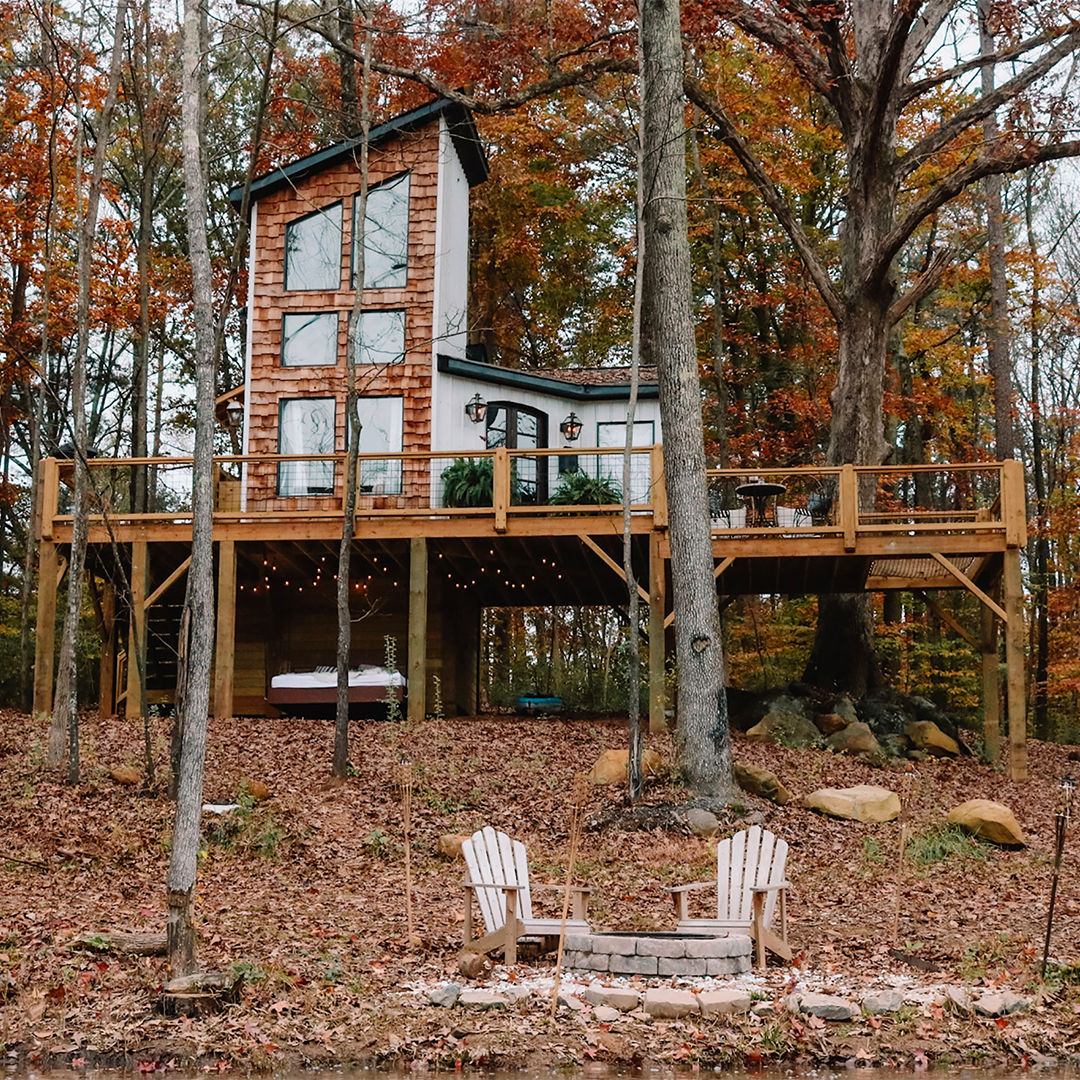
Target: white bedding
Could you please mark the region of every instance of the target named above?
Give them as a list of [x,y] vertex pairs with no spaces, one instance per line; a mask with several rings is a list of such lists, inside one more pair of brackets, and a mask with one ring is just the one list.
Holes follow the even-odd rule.
[[[336,668],[320,667],[313,671],[285,673],[272,677],[270,685],[274,688],[309,689],[337,686]],[[388,686],[405,687],[405,678],[397,671],[392,672],[382,667],[365,665],[349,672],[349,685],[354,687],[361,686],[369,686],[383,687]]]

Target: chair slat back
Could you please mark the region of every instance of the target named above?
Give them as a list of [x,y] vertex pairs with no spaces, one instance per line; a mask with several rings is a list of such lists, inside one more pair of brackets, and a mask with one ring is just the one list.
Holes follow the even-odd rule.
[[528,886],[528,874],[527,859],[524,844],[487,825],[463,843],[462,850],[471,881],[486,883],[475,890],[487,932],[492,934],[505,924],[505,894],[499,885],[516,885],[521,887],[517,896],[517,916],[522,919],[532,919],[531,896]]
[[[717,919],[748,922],[752,916],[752,888],[778,884],[783,881],[788,843],[756,825],[721,841],[717,848]],[[770,927],[777,900],[777,892],[767,893],[764,914],[764,926]]]

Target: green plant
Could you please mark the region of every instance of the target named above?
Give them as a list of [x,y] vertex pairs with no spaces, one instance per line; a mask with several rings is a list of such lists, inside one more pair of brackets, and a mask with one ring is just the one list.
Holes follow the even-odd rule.
[[369,832],[364,841],[364,849],[371,858],[386,859],[390,857],[392,846],[389,836],[382,829],[376,828]]
[[881,842],[877,839],[873,837],[864,837],[863,842],[863,856],[865,861],[879,864],[884,861],[884,857]]
[[912,837],[907,846],[906,855],[919,866],[926,867],[938,863],[955,856],[965,856],[985,861],[990,853],[986,843],[966,832],[958,826],[946,823],[931,828]]
[[608,505],[621,503],[622,497],[619,487],[612,481],[606,478],[593,477],[581,471],[564,474],[560,481],[560,485],[548,500],[551,505]]
[[[384,701],[387,711],[387,720],[393,722],[402,720],[400,702],[397,693],[397,688],[388,682]],[[384,664],[386,671],[393,673],[397,672],[397,641],[393,635],[388,634],[384,636],[385,660]]]
[[476,507],[491,506],[493,502],[493,460],[489,458],[458,458],[440,474],[443,487],[443,504],[447,507]]

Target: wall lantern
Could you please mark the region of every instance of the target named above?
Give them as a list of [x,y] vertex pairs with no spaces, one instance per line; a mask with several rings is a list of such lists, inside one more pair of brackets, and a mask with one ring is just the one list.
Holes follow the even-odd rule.
[[559,428],[560,432],[567,441],[572,442],[577,441],[581,433],[583,426],[582,422],[572,410],[569,415],[562,421]]
[[475,424],[481,423],[486,419],[487,411],[487,404],[477,391],[465,406],[465,411],[470,420]]
[[242,424],[244,409],[243,405],[235,399],[229,401],[225,408],[226,418],[226,424],[229,430],[234,431],[238,431]]

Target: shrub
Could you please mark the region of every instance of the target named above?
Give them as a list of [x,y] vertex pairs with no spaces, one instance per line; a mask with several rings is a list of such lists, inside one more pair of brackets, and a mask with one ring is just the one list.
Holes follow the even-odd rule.
[[621,503],[622,497],[619,487],[612,481],[606,478],[592,477],[582,472],[564,474],[557,489],[551,496],[549,502],[553,505],[608,505]]
[[493,460],[489,458],[458,458],[440,474],[443,485],[443,502],[446,507],[480,507],[493,505]]

